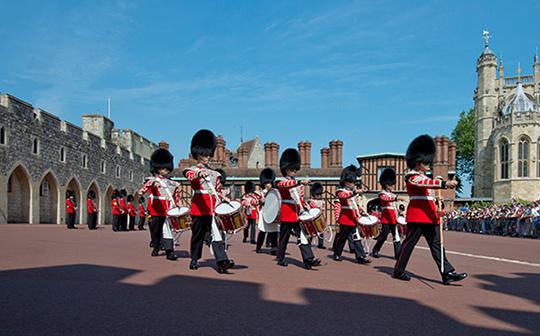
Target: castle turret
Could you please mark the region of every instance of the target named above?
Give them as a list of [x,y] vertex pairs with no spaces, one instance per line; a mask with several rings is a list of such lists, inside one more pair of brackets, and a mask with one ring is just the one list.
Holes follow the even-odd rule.
[[486,31],[484,35],[486,40],[484,50],[477,61],[477,66],[478,82],[474,97],[475,103],[475,116],[476,130],[475,153],[474,176],[474,186],[473,195],[476,197],[492,197],[492,192],[493,171],[492,156],[492,149],[488,143],[493,127],[493,123],[496,112],[498,101],[496,89],[497,83],[496,75],[497,69],[497,59],[495,55],[488,46],[489,36]]

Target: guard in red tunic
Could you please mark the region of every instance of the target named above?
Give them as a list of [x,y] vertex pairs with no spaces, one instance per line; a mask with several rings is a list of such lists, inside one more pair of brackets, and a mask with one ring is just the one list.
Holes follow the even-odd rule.
[[402,199],[392,192],[392,189],[396,183],[396,174],[394,169],[390,168],[386,168],[382,172],[379,178],[379,182],[382,186],[382,190],[379,194],[379,200],[381,208],[381,217],[380,221],[382,225],[382,228],[372,252],[372,256],[376,258],[380,257],[379,251],[386,240],[389,233],[391,232],[394,240],[393,242],[395,259],[397,260],[400,252],[401,246],[399,235],[397,231],[397,209],[396,202]]
[[255,193],[255,186],[253,182],[249,181],[245,182],[244,190],[245,194],[242,198],[241,202],[248,224],[244,229],[244,236],[243,241],[244,243],[248,241],[248,234],[250,238],[249,241],[252,244],[256,244],[255,237],[256,227],[256,223],[258,216],[258,208],[260,201],[260,196]]
[[310,269],[314,266],[320,265],[320,259],[315,258],[310,245],[300,227],[299,220],[299,214],[306,211],[307,207],[304,201],[304,186],[310,181],[302,181],[303,186],[299,184],[295,177],[296,173],[300,170],[301,160],[300,154],[296,149],[288,148],[282,154],[280,160],[280,170],[285,178],[277,183],[277,187],[280,193],[282,201],[281,207],[280,218],[281,223],[278,249],[277,254],[278,265],[283,266],[289,265],[285,259],[285,255],[290,236],[293,231],[299,239],[298,243],[305,268]]
[[[277,251],[279,228],[279,224],[275,223],[267,223],[264,221],[264,217],[260,211],[258,221],[258,226],[259,232],[257,238],[256,253],[260,253],[267,234],[268,232],[268,239],[271,255],[276,255]],[[270,168],[266,168],[261,171],[259,178],[260,186],[261,189],[259,195],[260,195],[259,206],[264,204],[268,192],[273,189],[276,176],[274,171]]]
[[[322,197],[323,193],[323,186],[320,182],[315,182],[310,189],[311,198],[308,204],[310,208],[315,208],[320,209],[324,214],[324,201]],[[320,233],[318,237],[318,241],[317,248],[322,249],[327,249],[324,245],[324,233]]]
[[137,193],[141,196],[146,193],[150,194],[149,199],[148,210],[151,216],[151,220],[149,224],[152,241],[151,243],[153,250],[151,256],[158,256],[161,246],[165,250],[166,258],[173,261],[178,258],[174,252],[174,245],[172,231],[167,213],[170,208],[181,205],[179,194],[179,184],[171,180],[166,176],[174,169],[173,156],[167,149],[159,148],[151,154],[150,164],[151,172],[153,176],[147,180],[143,186]]
[[146,230],[144,227],[145,222],[147,214],[147,212],[144,207],[144,204],[145,200],[143,196],[139,197],[139,201],[137,214],[139,218],[138,229],[139,230]]
[[[407,235],[403,242],[400,254],[395,266],[393,276],[398,279],[408,281],[410,280],[410,276],[405,270],[412,252],[420,237],[424,236],[431,251],[432,257],[441,270],[441,249],[437,210],[432,189],[453,188],[457,187],[457,181],[444,181],[440,179],[430,179],[425,173],[430,170],[435,152],[435,143],[430,135],[421,135],[413,140],[408,147],[405,158],[410,171],[405,176],[406,186],[410,201],[407,210],[406,218],[407,224]],[[467,278],[467,273],[456,273],[453,267],[448,261],[444,252],[442,280],[445,285]]]
[[127,197],[127,192],[125,189],[121,189],[119,195],[120,196],[118,200],[119,204],[122,209],[122,213],[119,218],[120,218],[120,230],[118,231],[128,231],[127,222],[128,224],[128,209],[125,198]]
[[97,205],[95,201],[96,196],[94,191],[90,190],[88,193],[87,204],[87,223],[89,230],[96,230],[97,228],[97,219],[98,211]]
[[356,183],[358,174],[357,169],[353,164],[343,169],[340,179],[340,185],[336,192],[338,201],[335,205],[335,210],[336,221],[339,226],[339,231],[334,240],[333,247],[334,252],[333,259],[336,261],[342,261],[342,254],[344,246],[348,239],[351,243],[351,246],[356,258],[356,262],[363,264],[372,262],[367,257],[360,240],[360,235],[357,227],[359,216],[365,212],[360,208],[356,200],[358,193],[356,187]]
[[76,229],[75,224],[76,215],[76,211],[78,208],[75,200],[75,196],[73,192],[70,190],[66,193],[67,198],[66,199],[66,224],[68,229]]
[[119,191],[115,189],[116,190],[113,190],[111,203],[113,222],[112,226],[112,230],[115,232],[121,231],[121,220],[120,216],[123,214],[123,210],[119,202]]
[[127,203],[129,222],[129,228],[130,232],[135,230],[135,225],[137,212],[133,203],[134,203],[134,198],[131,194],[127,196]]
[[202,251],[205,238],[208,232],[211,232],[211,247],[216,260],[218,273],[224,273],[230,268],[234,266],[234,261],[228,258],[225,248],[225,243],[221,233],[214,219],[214,211],[219,202],[229,202],[228,198],[222,194],[222,187],[219,173],[209,167],[209,160],[214,154],[216,146],[216,139],[214,133],[208,130],[199,130],[193,137],[191,143],[191,153],[193,158],[198,161],[196,165],[188,168],[183,171],[184,176],[189,180],[193,191],[190,213],[192,218],[191,230],[192,234],[191,243],[191,256],[190,269],[195,270],[199,268],[198,260],[202,257]]

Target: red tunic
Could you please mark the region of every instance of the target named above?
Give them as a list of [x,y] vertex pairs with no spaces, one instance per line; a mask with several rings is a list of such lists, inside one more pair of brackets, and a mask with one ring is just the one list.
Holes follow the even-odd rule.
[[255,193],[251,193],[244,195],[241,202],[244,208],[244,210],[246,214],[246,218],[249,219],[255,219],[255,221],[258,217],[259,208],[258,208],[260,203],[262,199],[262,196],[254,192]]
[[66,212],[70,214],[76,213],[75,212],[76,204],[73,202],[68,198],[66,201]]
[[[303,194],[303,189],[294,178],[290,177],[286,177],[285,179],[278,182],[277,187],[282,199],[281,203],[281,207],[280,218],[281,222],[298,222],[299,218],[298,214],[304,205]],[[298,197],[298,200],[296,200],[291,196],[291,192],[293,193],[297,193]]]
[[122,210],[117,199],[113,199],[112,202],[112,215],[118,215],[122,214]]
[[148,193],[150,194],[148,204],[148,211],[151,216],[162,217],[167,216],[167,212],[170,207],[171,198],[167,189],[170,191],[170,195],[172,196],[176,206],[181,206],[180,191],[179,185],[178,183],[167,178],[160,177],[158,176],[147,181],[143,186],[140,192],[143,194]]
[[339,205],[339,210],[340,208],[339,214],[336,220],[338,224],[346,226],[357,226],[357,215],[355,211],[351,207],[349,203],[350,199],[356,196],[356,195],[353,191],[346,188],[341,188],[337,190],[337,194]]
[[131,216],[136,216],[137,214],[136,210],[131,202],[128,202],[128,206],[127,204],[128,210],[128,215]]
[[126,214],[128,213],[128,209],[124,199],[122,198],[120,198],[119,201],[119,205],[121,208],[123,212],[122,213],[122,214]]
[[407,208],[406,221],[410,223],[438,224],[438,218],[434,195],[430,189],[439,189],[445,187],[445,182],[439,179],[432,179],[426,176],[424,173],[412,170],[406,174],[405,178],[407,191],[410,201]]
[[379,197],[381,208],[381,224],[397,224],[397,211],[395,202],[398,196],[393,193],[388,191],[383,190],[379,193]]
[[138,209],[138,216],[141,217],[145,217],[146,215],[146,210],[145,212],[144,208],[142,204],[139,204]]
[[97,213],[97,208],[95,202],[91,199],[87,199],[87,212],[88,214],[92,214]]
[[219,178],[221,174],[201,164],[188,168],[183,171],[184,176],[189,180],[193,191],[190,213],[193,216],[212,216],[215,208],[218,203],[218,199],[213,194],[213,192],[206,181],[199,177],[199,173],[204,170],[209,174],[207,179],[214,187],[214,189],[220,199],[222,195],[222,186]]

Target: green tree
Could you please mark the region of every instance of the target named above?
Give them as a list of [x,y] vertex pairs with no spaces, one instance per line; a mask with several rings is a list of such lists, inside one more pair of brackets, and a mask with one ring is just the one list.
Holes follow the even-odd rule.
[[474,160],[475,134],[475,116],[474,109],[472,108],[468,111],[462,111],[458,121],[451,135],[451,139],[456,143],[456,175],[463,181],[467,180],[472,183]]

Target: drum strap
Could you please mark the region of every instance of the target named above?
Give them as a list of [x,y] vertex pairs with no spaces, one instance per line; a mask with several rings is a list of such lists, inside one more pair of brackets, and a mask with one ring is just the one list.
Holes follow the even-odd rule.
[[176,206],[173,195],[172,194],[168,187],[163,181],[162,179],[157,179],[159,184],[164,188],[170,201],[169,208],[173,208],[176,207]]
[[434,201],[435,199],[435,197],[431,196],[410,196],[409,200],[425,200]]
[[296,206],[297,202],[293,201],[295,200],[289,199],[282,199],[282,203],[291,204],[295,204]]

